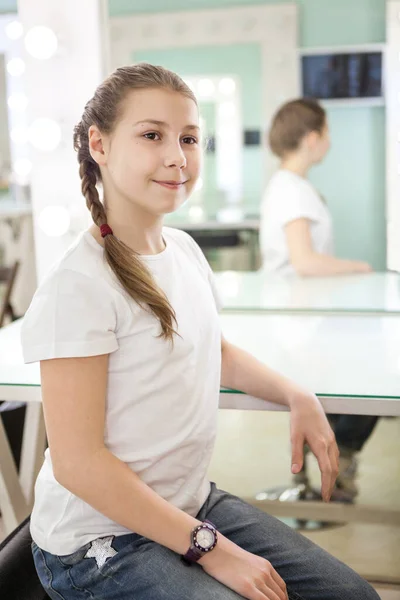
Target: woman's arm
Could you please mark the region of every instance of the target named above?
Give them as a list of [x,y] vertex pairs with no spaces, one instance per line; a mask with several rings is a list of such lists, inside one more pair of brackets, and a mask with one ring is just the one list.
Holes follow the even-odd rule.
[[42,393],[46,426],[53,469],[56,480],[74,494],[114,521],[181,554],[187,553],[190,543],[190,532],[200,522],[164,500],[144,483],[128,466],[109,451],[104,444],[105,405],[107,378],[108,355],[90,357],[47,360],[41,362]]
[[305,276],[325,276],[350,273],[366,273],[372,270],[366,262],[350,260],[339,259],[332,256],[316,253],[313,248],[309,220],[306,218],[301,218],[288,223],[285,227],[285,232],[289,253],[290,261],[298,275]]
[[221,383],[224,387],[235,389],[256,397],[279,404],[288,406],[291,412],[292,473],[296,473],[301,470],[303,463],[303,454],[304,444],[307,443],[317,458],[322,476],[322,495],[326,502],[330,498],[338,472],[338,451],[334,435],[319,401],[315,395],[301,388],[283,376],[266,366],[250,354],[222,338],[222,360]]

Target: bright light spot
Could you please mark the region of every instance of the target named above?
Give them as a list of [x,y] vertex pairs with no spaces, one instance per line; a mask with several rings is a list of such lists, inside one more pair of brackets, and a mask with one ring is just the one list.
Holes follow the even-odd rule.
[[200,206],[191,206],[189,210],[189,217],[191,221],[199,221],[203,219],[204,215],[204,211],[202,207]]
[[219,113],[222,118],[226,119],[230,119],[234,117],[236,113],[236,108],[234,103],[233,102],[225,101],[227,102],[222,102],[219,106]]
[[56,35],[50,28],[43,26],[36,26],[29,30],[25,37],[25,46],[28,52],[35,58],[44,60],[52,57],[55,53],[57,49],[58,43]]
[[18,21],[12,21],[6,26],[5,31],[6,34],[9,39],[15,40],[19,39],[22,35],[23,33],[23,29],[22,24]]
[[239,222],[243,220],[244,216],[243,210],[241,208],[232,206],[224,208],[218,211],[217,216],[217,221],[224,223]]
[[47,118],[37,118],[32,124],[29,129],[29,140],[33,146],[39,150],[46,151],[52,151],[58,146],[61,140],[61,129],[58,123],[51,119]]
[[12,141],[16,144],[26,144],[28,140],[28,131],[25,127],[21,126],[15,126],[10,132],[10,137]]
[[17,77],[22,75],[25,71],[25,62],[20,58],[14,58],[8,61],[6,66],[8,73],[12,76]]
[[26,177],[31,172],[32,168],[32,164],[30,160],[28,159],[20,158],[22,159],[17,159],[13,164],[13,169],[16,174],[21,177]]
[[45,234],[51,237],[58,237],[64,235],[68,230],[70,226],[70,215],[67,209],[61,206],[48,206],[42,210],[38,218],[39,226]]
[[28,103],[28,99],[26,95],[22,93],[15,93],[8,97],[7,103],[10,109],[17,112],[21,112],[25,110],[27,107]]
[[213,95],[215,91],[215,86],[212,80],[208,79],[200,79],[197,87],[199,96],[204,97],[209,97]]
[[234,93],[236,88],[236,84],[234,80],[231,78],[222,78],[219,83],[218,87],[220,92],[225,95],[229,95]]

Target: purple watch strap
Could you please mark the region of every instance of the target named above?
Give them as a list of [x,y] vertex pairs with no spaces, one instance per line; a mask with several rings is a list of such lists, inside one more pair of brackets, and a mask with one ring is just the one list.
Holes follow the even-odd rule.
[[189,562],[190,563],[197,562],[203,555],[203,554],[200,550],[193,546],[189,548],[189,549],[183,557],[185,561]]
[[[182,558],[186,564],[190,564],[194,563],[204,556],[205,552],[203,552],[192,543],[189,549],[186,553]],[[215,526],[212,522],[208,520],[204,520],[202,524],[205,525],[209,524],[214,531],[216,535],[216,530]],[[196,531],[197,527],[196,529],[193,531]]]

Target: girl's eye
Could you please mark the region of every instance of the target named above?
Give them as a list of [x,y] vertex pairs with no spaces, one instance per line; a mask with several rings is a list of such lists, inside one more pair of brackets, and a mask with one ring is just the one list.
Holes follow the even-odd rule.
[[144,134],[143,138],[144,137],[147,139],[155,141],[155,140],[160,139],[161,139],[159,134],[156,132],[150,132],[145,134]]
[[197,143],[197,139],[191,136],[187,136],[182,139],[183,143],[188,144],[195,144]]

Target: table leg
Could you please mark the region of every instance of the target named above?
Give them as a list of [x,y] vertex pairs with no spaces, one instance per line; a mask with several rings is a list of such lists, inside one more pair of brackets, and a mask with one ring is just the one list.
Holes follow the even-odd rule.
[[0,418],[0,507],[4,523],[6,534],[8,534],[16,528],[28,515],[30,511],[22,491],[15,463],[2,421]]
[[20,481],[22,490],[28,507],[31,510],[33,506],[34,494],[34,487],[36,479],[44,459],[44,453],[46,441],[46,436],[42,405],[41,403],[32,402],[27,404],[22,446],[20,468]]

